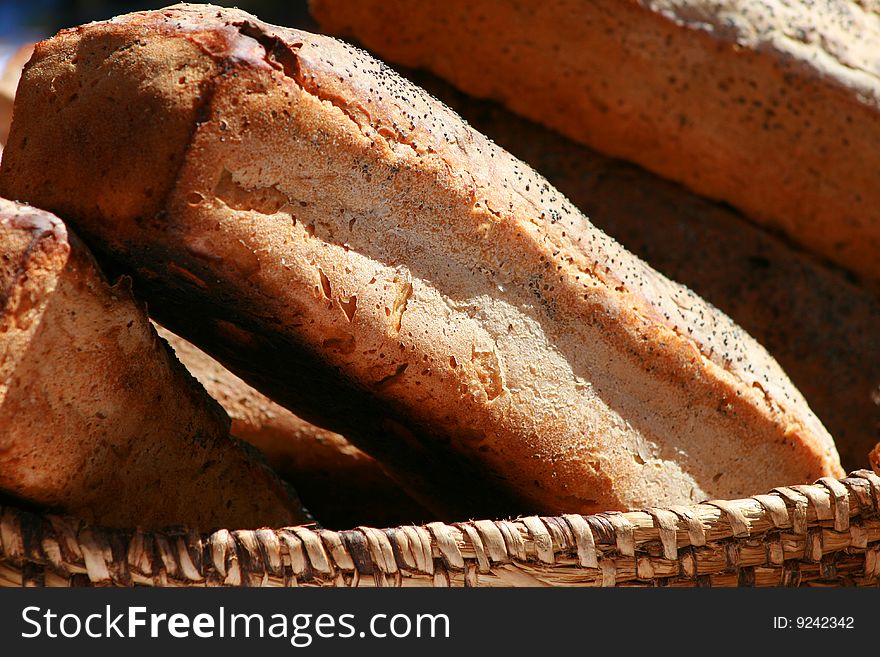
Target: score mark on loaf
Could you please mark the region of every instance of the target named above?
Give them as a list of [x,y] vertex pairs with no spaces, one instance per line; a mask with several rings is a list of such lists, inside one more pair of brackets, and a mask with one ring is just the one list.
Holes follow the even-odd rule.
[[738,496],[780,484],[842,474],[832,440],[774,360],[728,318],[685,288],[661,276],[597,229],[538,174],[473,130],[449,109],[359,50],[330,38],[268,25],[238,10],[182,5],[67,30],[39,45],[23,76],[0,180],[0,192],[50,208],[68,218],[107,261],[130,272],[159,321],[205,350],[271,398],[359,443],[425,504],[444,517],[481,517],[532,512],[586,512]]

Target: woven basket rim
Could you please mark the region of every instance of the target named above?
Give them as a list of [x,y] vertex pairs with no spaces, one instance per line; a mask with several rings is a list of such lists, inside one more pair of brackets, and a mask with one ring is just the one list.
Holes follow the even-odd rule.
[[880,586],[880,476],[869,470],[856,470],[843,479],[823,478],[810,485],[783,486],[745,499],[709,501],[694,505],[586,515],[531,516],[508,520],[473,520],[448,524],[439,522],[382,529],[363,526],[339,532],[310,526],[216,531],[202,534],[185,528],[158,531],[107,529],[71,517],[26,511],[11,505],[0,505],[0,586],[443,586]]

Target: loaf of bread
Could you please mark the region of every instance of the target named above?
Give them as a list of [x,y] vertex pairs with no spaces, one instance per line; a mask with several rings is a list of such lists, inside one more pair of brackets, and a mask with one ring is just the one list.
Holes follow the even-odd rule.
[[[198,348],[160,326],[156,326],[157,333],[170,344],[178,358],[230,416],[232,435],[258,448],[272,468],[289,482],[296,482],[297,492],[324,527],[346,528],[358,525],[390,526],[431,520],[430,514],[416,503],[384,473],[377,462],[342,436],[309,423],[259,393]],[[32,54],[34,44],[25,44],[11,55],[0,72],[0,148],[8,136],[14,96],[22,68]]]
[[353,36],[384,59],[408,65],[428,68],[471,94],[499,100],[512,109],[610,155],[628,159],[711,198],[724,200],[807,248],[880,285],[880,187],[875,180],[880,161],[880,22],[876,5],[852,0],[817,2],[806,0],[597,0],[526,2],[499,0],[453,0],[442,2],[311,0],[312,11],[324,31]]
[[376,461],[339,434],[315,426],[275,403],[254,389],[195,346],[164,328],[157,326],[158,334],[169,343],[178,358],[205,388],[209,395],[223,406],[231,418],[231,434],[256,447],[264,454],[269,465],[287,480],[296,483],[297,492],[305,505],[324,527],[344,529],[360,525],[383,527],[425,522],[432,519],[431,514],[419,506],[396,484],[384,472]]
[[19,87],[11,133],[0,172],[0,192],[64,213],[107,260],[131,272],[159,321],[206,351],[275,401],[361,445],[440,517],[482,517],[531,512],[584,512],[744,495],[772,486],[843,473],[832,439],[774,360],[723,313],[653,270],[596,228],[538,174],[470,128],[452,111],[369,56],[335,39],[267,25],[245,12],[202,5],[179,5],[66,30],[38,46]]
[[106,526],[154,528],[184,524],[197,528],[274,526],[307,521],[296,500],[250,449],[228,437],[229,418],[175,359],[153,329],[142,306],[134,302],[126,279],[111,287],[102,276],[89,252],[57,218],[46,212],[0,199],[0,490],[28,502],[74,514]]
[[428,73],[409,71],[408,76],[454,109],[474,127],[543,174],[601,229],[661,272],[687,286],[727,314],[770,352],[790,377],[835,440],[845,470],[865,468],[865,455],[878,440],[880,405],[876,401],[880,379],[880,340],[876,337],[880,321],[880,299],[854,282],[843,272],[788,244],[785,240],[751,224],[731,207],[710,201],[632,165],[605,156],[514,115],[497,104],[464,95]]

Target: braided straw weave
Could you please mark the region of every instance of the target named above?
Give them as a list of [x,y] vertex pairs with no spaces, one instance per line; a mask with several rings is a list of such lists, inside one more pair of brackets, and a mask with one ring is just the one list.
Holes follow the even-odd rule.
[[771,493],[733,501],[715,500],[691,506],[586,516],[527,517],[509,521],[472,521],[452,524],[434,523],[381,530],[365,527],[339,532],[306,527],[231,531],[222,530],[206,535],[185,531],[146,532],[101,529],[70,518],[37,514],[0,506],[0,586],[88,586],[92,585],[213,586],[678,586],[880,586],[880,476],[861,469],[840,480],[825,477],[814,484],[775,488]]

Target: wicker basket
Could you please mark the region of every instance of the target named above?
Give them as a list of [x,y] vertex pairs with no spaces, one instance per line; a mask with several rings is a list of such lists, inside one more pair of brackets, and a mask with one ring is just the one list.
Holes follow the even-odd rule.
[[861,469],[840,480],[825,477],[814,484],[775,488],[771,493],[733,501],[714,500],[697,505],[587,516],[527,517],[509,521],[474,521],[379,529],[365,527],[339,532],[307,527],[232,531],[220,530],[205,536],[184,529],[153,532],[102,529],[73,519],[0,506],[0,586],[346,586],[807,586],[880,586],[880,476]]

